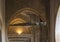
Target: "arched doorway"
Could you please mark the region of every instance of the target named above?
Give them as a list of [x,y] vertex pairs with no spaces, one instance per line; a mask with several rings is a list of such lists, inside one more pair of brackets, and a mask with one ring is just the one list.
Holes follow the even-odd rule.
[[[14,14],[8,22],[7,27],[7,34],[8,42],[42,42],[40,41],[44,42],[43,41],[47,41],[45,37],[47,36],[45,35],[44,37],[45,32],[44,34],[46,27],[44,27],[45,25],[42,21],[40,15],[39,17],[39,13],[37,11],[33,10],[29,9],[31,8],[25,8],[27,9],[23,9],[15,13],[15,16]],[[43,31],[44,31],[44,32],[43,33]],[[43,39],[44,40],[42,40],[42,39]]]

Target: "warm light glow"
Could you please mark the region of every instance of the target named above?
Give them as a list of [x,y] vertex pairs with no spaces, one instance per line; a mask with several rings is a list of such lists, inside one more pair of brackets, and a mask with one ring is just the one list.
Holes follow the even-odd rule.
[[25,23],[27,21],[24,21],[24,20],[20,18],[15,18],[17,19],[13,19],[10,23],[11,24],[16,24],[21,23]]
[[21,29],[16,29],[16,33],[20,34],[19,35],[23,33],[23,30]]
[[20,35],[22,32],[23,31],[18,31],[16,32]]

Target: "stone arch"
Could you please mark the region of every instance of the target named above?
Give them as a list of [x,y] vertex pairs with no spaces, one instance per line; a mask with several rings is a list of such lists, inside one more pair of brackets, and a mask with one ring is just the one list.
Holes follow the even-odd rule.
[[[15,18],[18,18],[16,17],[20,15],[20,19],[21,17],[23,20],[25,16],[25,18],[29,16],[27,14],[23,14],[25,12],[31,12],[38,17],[43,21],[45,20],[41,17],[43,16],[40,16],[40,12],[37,11],[37,10],[30,8],[25,8],[18,10],[10,19],[8,22],[8,23]],[[23,18],[23,16],[24,16],[24,17]],[[20,14],[20,13],[21,13],[21,14]]]
[[[22,22],[25,22],[28,19],[29,20],[31,15],[31,21],[36,22],[36,21],[34,21],[37,18],[37,23],[38,21],[43,21],[41,20],[42,17],[40,17],[40,13],[30,8],[25,8],[17,11],[11,18],[8,22],[9,25],[12,20],[12,24],[17,22],[16,21],[22,21]],[[32,33],[30,33],[34,35],[33,31],[36,33],[36,32],[38,32],[38,33],[36,34],[36,37],[37,39],[40,38],[40,26],[38,27],[37,25],[36,27],[28,26],[27,27],[26,26],[25,27],[23,26],[23,28],[25,28],[25,31],[27,31],[28,30],[28,33],[30,29]],[[34,38],[35,36],[33,36],[32,42],[35,41],[33,39],[36,39]],[[35,30],[32,29],[32,28],[35,28]],[[39,35],[37,38],[37,34]],[[15,20],[15,19],[18,19],[18,20]],[[30,14],[28,14],[30,12]],[[7,26],[9,28],[9,26]],[[13,28],[15,28],[14,26]],[[13,32],[11,32],[12,34]],[[40,41],[40,39],[38,41]],[[33,13],[31,14],[31,13]],[[25,19],[25,18],[27,18]],[[27,28],[29,28],[27,29]],[[10,30],[11,31],[11,29]],[[36,30],[36,29],[38,29]],[[35,32],[35,31],[37,31]],[[26,14],[25,14],[26,13]],[[20,20],[21,19],[21,20]],[[39,31],[39,32],[38,31]],[[37,40],[36,41],[37,41]]]

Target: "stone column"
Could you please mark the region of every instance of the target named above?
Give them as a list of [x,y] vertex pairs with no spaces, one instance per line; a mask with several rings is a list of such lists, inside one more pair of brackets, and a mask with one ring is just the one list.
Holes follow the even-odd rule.
[[2,28],[1,31],[2,38],[2,42],[6,42],[5,37],[5,15],[4,17],[5,11],[5,0],[0,0],[0,17],[2,25],[1,28]]

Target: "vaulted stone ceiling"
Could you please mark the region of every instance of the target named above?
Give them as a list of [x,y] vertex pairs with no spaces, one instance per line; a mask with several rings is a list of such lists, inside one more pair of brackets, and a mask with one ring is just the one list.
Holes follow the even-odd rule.
[[46,21],[46,17],[48,12],[47,13],[45,12],[49,9],[47,8],[49,4],[47,4],[48,2],[48,0],[6,0],[5,3],[5,14],[6,22],[8,22],[11,17],[19,10],[23,9],[24,8],[30,8],[34,9],[40,13],[40,17],[41,16],[43,21]]

